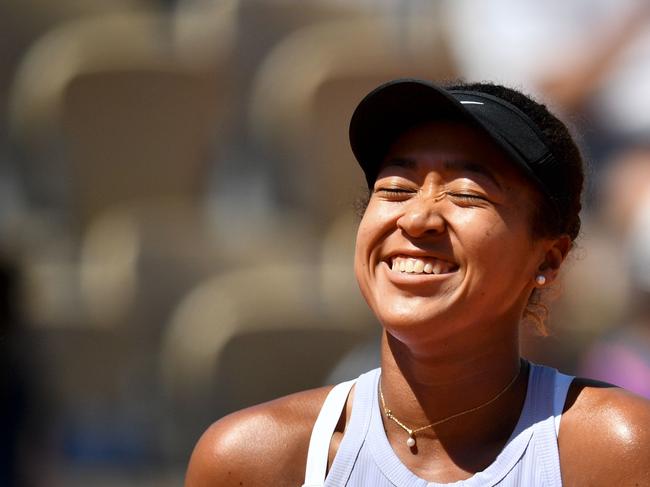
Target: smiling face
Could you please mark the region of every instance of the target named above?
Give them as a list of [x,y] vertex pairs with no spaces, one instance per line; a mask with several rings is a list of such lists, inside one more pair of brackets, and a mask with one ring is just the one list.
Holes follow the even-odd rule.
[[537,191],[486,135],[475,129],[462,124],[435,122],[406,132],[395,142],[384,160],[358,231],[355,255],[355,273],[365,299],[385,328],[402,340],[417,337],[442,338],[476,325],[517,327],[535,283],[535,278],[551,245],[550,240],[533,239],[531,229],[531,209],[539,199]]

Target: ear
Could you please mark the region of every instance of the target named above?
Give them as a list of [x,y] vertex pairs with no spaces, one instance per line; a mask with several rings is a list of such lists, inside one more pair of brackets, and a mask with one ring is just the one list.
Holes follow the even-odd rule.
[[547,279],[555,279],[561,266],[569,252],[572,246],[572,242],[569,236],[565,235],[558,238],[550,240],[548,242],[543,261],[537,269],[544,274]]

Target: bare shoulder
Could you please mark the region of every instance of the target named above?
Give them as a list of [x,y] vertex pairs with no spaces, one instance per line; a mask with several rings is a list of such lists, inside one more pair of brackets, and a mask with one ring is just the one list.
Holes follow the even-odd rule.
[[579,378],[574,380],[568,395],[562,420],[559,438],[560,460],[562,467],[563,484],[570,487],[587,485],[650,486],[650,401],[620,388],[604,383]]
[[211,425],[199,440],[192,454],[186,476],[185,487],[242,486],[273,485],[278,486],[294,486],[302,484],[310,434],[323,402],[331,386],[298,393],[230,414]]

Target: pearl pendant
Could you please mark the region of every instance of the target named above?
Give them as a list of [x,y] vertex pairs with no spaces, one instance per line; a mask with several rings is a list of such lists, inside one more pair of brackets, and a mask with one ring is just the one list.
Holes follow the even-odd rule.
[[406,445],[410,448],[414,447],[416,443],[415,438],[411,436],[409,436],[409,437],[406,441]]

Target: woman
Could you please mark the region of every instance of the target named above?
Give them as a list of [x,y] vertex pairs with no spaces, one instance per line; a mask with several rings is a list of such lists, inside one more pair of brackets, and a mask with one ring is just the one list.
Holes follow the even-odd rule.
[[226,416],[209,428],[197,445],[189,465],[186,486],[355,486],[494,485],[595,486],[650,485],[650,403],[620,389],[558,374],[555,370],[526,362],[519,354],[518,331],[522,318],[538,316],[540,292],[554,281],[578,231],[583,172],[581,156],[565,127],[542,106],[513,90],[488,84],[441,87],[419,80],[396,80],[374,90],[357,107],[350,126],[351,146],[369,182],[370,198],[358,230],[354,269],[363,295],[384,328],[380,369],[364,374],[355,382],[300,393]]

